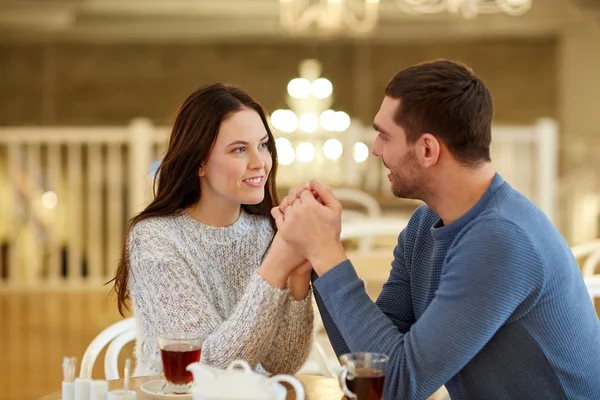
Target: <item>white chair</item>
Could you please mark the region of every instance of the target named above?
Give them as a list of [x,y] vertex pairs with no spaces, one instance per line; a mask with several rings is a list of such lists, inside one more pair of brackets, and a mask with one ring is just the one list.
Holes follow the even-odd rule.
[[586,284],[588,291],[589,295],[593,298],[600,297],[600,275],[595,275],[593,276],[585,277],[584,280]]
[[[113,366],[111,363],[111,368],[107,372],[105,359],[105,373],[109,380],[108,374],[112,377],[118,376],[118,369],[116,362],[119,353],[124,345],[135,338],[135,331],[136,323],[134,318],[127,318],[111,325],[105,329],[95,337],[87,348],[82,359],[79,377],[91,378],[94,365],[96,360],[102,349],[114,340],[119,339],[112,347],[109,346],[110,354],[107,349],[107,356],[110,355],[110,360],[115,360]],[[129,339],[133,332],[133,338]]]
[[[118,367],[118,358],[123,346],[136,339],[135,318],[129,318],[112,325],[99,334],[90,345],[83,358],[80,376],[84,376],[84,370],[88,377],[91,377],[94,362],[104,346],[109,343],[105,356],[104,364],[105,380],[114,380],[120,378]],[[336,376],[334,371],[327,363],[327,356],[325,351],[321,344],[317,341],[313,341],[313,347],[309,358],[299,373],[310,374],[315,374],[332,377]]]
[[571,247],[571,250],[576,259],[584,258],[594,251],[600,249],[600,239],[590,241]]
[[[342,223],[342,227],[340,236],[341,240],[369,238],[376,236],[392,236],[397,238],[399,234],[408,224],[408,219],[395,217],[370,217],[368,218],[359,218],[348,221]],[[366,253],[372,251],[372,246],[359,246],[359,253]]]
[[377,217],[382,214],[381,207],[376,198],[366,192],[357,189],[347,188],[334,188],[332,191],[335,197],[341,202],[349,202],[356,203],[364,207],[366,212],[357,214],[358,215],[372,217]]
[[368,218],[354,219],[342,224],[342,228],[340,236],[342,240],[354,238],[360,238],[369,235],[392,235],[397,237],[406,226],[408,223],[408,219],[395,217],[370,217]]
[[[345,208],[342,212],[342,223],[367,218],[376,218],[380,217],[382,213],[381,206],[375,198],[366,192],[357,189],[347,188],[334,188],[332,191],[335,197],[342,203],[354,203],[358,204],[364,208],[364,211],[353,210]],[[372,236],[369,235],[362,237],[359,246],[362,251],[369,251],[373,246],[373,240]]]
[[110,343],[105,354],[104,366],[105,376],[105,380],[111,380],[120,379],[118,364],[118,359],[121,351],[125,345],[135,340],[137,333],[135,327],[130,328],[119,335],[113,340]]
[[298,374],[320,375],[324,376],[333,377],[337,376],[332,366],[327,362],[331,360],[327,355],[326,351],[323,346],[319,343],[318,338],[314,338],[311,352],[308,359],[298,372]]
[[585,258],[585,261],[582,266],[582,272],[585,277],[589,277],[595,275],[596,268],[600,262],[600,239],[588,242],[572,247],[571,250],[576,259],[581,259]]
[[596,274],[596,269],[599,264],[600,266],[600,240],[594,240],[572,247],[571,250],[577,260],[585,259],[582,265],[582,272],[588,292],[593,301],[595,297],[600,297],[600,274]]
[[[371,218],[363,217],[342,222],[342,231],[340,236],[342,240],[353,239],[360,239],[377,236],[390,236],[397,237],[400,232],[406,225],[408,221],[404,219],[375,217]],[[315,306],[315,317],[314,346],[309,359],[299,373],[319,373],[326,376],[337,376],[336,372],[339,367],[339,363],[326,335],[323,331],[323,325],[317,308]],[[363,248],[357,253],[361,255],[361,264],[368,264],[370,260],[386,266],[384,270],[375,266],[370,273],[366,268],[357,268],[358,275],[368,280],[385,281],[389,275],[390,263],[392,256],[392,249],[387,249],[383,251],[371,251]],[[353,257],[349,251],[348,256],[352,261]],[[370,255],[376,255],[372,260]]]

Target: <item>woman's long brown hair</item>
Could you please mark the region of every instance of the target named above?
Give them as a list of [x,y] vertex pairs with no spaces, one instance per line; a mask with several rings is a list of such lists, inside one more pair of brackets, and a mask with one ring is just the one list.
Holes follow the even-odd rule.
[[250,214],[268,216],[275,230],[275,223],[270,213],[271,208],[278,204],[275,179],[277,167],[277,156],[274,139],[267,120],[266,112],[255,100],[244,91],[236,86],[219,84],[200,87],[187,98],[177,113],[166,153],[156,173],[154,181],[154,199],[143,211],[133,217],[129,222],[120,260],[114,278],[109,282],[114,282],[113,289],[116,293],[119,313],[124,316],[124,311],[129,309],[129,293],[128,284],[129,272],[127,248],[129,232],[139,222],[145,219],[175,214],[199,201],[201,193],[198,172],[202,163],[207,159],[216,140],[221,123],[232,113],[240,111],[245,107],[255,110],[261,118],[269,137],[268,146],[273,162],[265,187],[264,199],[261,203],[254,205],[242,205],[243,209]]

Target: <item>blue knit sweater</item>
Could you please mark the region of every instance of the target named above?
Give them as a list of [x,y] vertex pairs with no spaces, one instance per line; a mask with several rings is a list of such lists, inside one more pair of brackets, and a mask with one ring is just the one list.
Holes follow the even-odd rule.
[[390,356],[385,385],[384,399],[425,399],[444,384],[454,399],[600,399],[600,323],[586,290],[580,271],[568,245],[552,224],[538,208],[497,175],[477,204],[461,218],[446,226],[428,206],[417,208],[406,228],[400,233],[389,278],[375,304],[370,300],[351,263],[345,261],[314,281],[315,293],[328,335],[338,355],[351,351],[380,352]]

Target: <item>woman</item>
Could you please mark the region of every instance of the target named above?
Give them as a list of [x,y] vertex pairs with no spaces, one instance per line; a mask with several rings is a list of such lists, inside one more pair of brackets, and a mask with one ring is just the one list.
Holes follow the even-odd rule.
[[151,375],[161,373],[158,344],[140,346],[144,340],[166,332],[193,331],[204,335],[202,362],[224,369],[232,360],[240,359],[272,373],[294,373],[305,361],[311,348],[313,315],[310,291],[310,265],[278,236],[269,210],[277,204],[275,180],[277,161],[274,139],[263,108],[240,88],[215,83],[197,90],[188,97],[177,114],[166,153],[157,173],[156,196],[149,206],[131,220],[128,237],[114,281],[121,315],[131,299],[139,330],[136,348],[136,375]]

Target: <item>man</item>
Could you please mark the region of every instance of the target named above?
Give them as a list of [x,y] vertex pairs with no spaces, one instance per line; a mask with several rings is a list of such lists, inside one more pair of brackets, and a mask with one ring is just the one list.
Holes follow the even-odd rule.
[[308,190],[294,189],[273,212],[282,237],[306,256],[318,276],[313,285],[329,338],[337,354],[358,351],[384,353],[390,357],[385,384],[384,399],[425,399],[443,384],[454,399],[600,399],[600,325],[577,264],[566,242],[543,213],[495,173],[489,161],[493,110],[491,94],[480,79],[462,64],[442,60],[420,64],[403,70],[391,80],[374,123],[377,136],[372,151],[387,168],[394,196],[422,200],[427,204],[417,209],[399,236],[390,275],[376,303],[371,302],[340,242],[341,206],[329,189],[312,180]]

